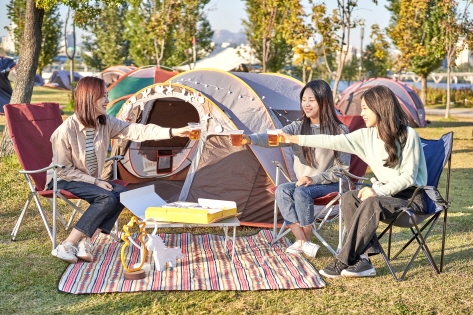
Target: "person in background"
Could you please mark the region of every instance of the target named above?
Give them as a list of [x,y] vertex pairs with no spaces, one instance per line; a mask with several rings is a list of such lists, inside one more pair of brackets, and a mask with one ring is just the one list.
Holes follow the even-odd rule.
[[[341,204],[345,226],[347,232],[345,242],[334,261],[319,272],[326,277],[335,278],[342,276],[349,277],[357,277],[376,276],[376,271],[368,257],[369,254],[379,253],[379,245],[376,232],[380,220],[393,218],[402,207],[406,207],[416,188],[427,184],[427,171],[425,159],[420,139],[415,130],[408,126],[408,119],[394,93],[388,88],[384,86],[376,86],[364,92],[361,101],[361,115],[366,123],[366,127],[345,135],[305,135],[296,136],[285,134],[285,141],[289,143],[296,143],[304,147],[315,147],[343,151],[357,155],[368,164],[375,176],[373,187],[364,187],[357,191],[350,191],[343,194],[341,198]],[[426,206],[424,193],[416,195],[411,206],[413,210],[421,213],[425,212]]]
[[4,114],[3,106],[10,103],[13,91],[10,80],[9,76],[13,73],[16,66],[15,60],[7,56],[3,48],[0,48],[0,114]]
[[[101,180],[100,175],[106,159],[107,149],[111,139],[127,139],[139,142],[147,140],[160,140],[169,139],[175,136],[186,137],[190,134],[188,127],[176,128],[166,128],[151,124],[145,125],[125,122],[112,116],[106,115],[106,108],[109,101],[107,89],[104,80],[94,77],[83,77],[77,84],[74,103],[74,114],[66,119],[55,131],[51,137],[53,153],[52,164],[61,164],[65,167],[58,170],[58,179],[57,188],[65,190],[88,202],[89,206],[65,240],[52,251],[52,255],[68,263],[75,263],[80,259],[89,262],[93,260],[91,239],[100,233],[109,233],[124,207],[120,202],[120,192],[125,192],[126,188],[111,181]],[[48,172],[47,189],[53,189],[52,172]]]
[[[280,184],[275,191],[275,197],[282,216],[296,238],[296,242],[285,250],[290,254],[300,254],[304,253],[314,258],[319,246],[310,242],[312,225],[315,220],[314,199],[339,190],[339,178],[334,174],[334,169],[341,168],[348,171],[350,159],[350,155],[345,153],[329,149],[314,149],[293,144],[294,161],[293,168],[298,181]],[[302,118],[282,128],[282,132],[291,135],[315,135],[322,134],[335,135],[348,133],[348,129],[336,116],[331,87],[324,80],[315,80],[305,84],[300,93],[300,99]],[[268,137],[266,133],[258,133],[260,134],[244,135],[242,143],[268,147]],[[284,143],[279,144],[283,146],[288,146]]]

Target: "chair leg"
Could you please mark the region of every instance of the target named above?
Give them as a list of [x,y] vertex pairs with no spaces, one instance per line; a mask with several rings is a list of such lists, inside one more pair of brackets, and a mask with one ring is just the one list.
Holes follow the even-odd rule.
[[11,240],[14,241],[18,232],[19,229],[22,222],[27,209],[30,203],[33,196],[32,194],[29,194],[28,198],[24,206],[16,223],[12,231],[11,236]]
[[40,203],[40,201],[38,197],[39,196],[35,194],[33,197],[36,203],[38,210],[39,211],[42,218],[47,231],[50,238],[53,244],[55,244],[55,240],[54,227],[56,223],[53,219],[52,226],[52,228],[50,227],[48,223],[43,209]]
[[289,228],[287,228],[285,221],[282,226],[279,230],[279,232],[278,233],[276,229],[273,233],[277,233],[277,235],[275,236],[273,236],[273,238],[271,241],[271,246],[291,231]]

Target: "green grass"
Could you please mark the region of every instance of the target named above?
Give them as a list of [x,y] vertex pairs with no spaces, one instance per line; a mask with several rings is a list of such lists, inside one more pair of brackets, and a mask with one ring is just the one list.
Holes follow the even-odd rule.
[[[155,292],[90,295],[78,296],[60,293],[56,291],[57,280],[67,265],[50,255],[51,245],[38,213],[31,207],[20,230],[16,241],[12,242],[9,235],[27,196],[27,188],[21,175],[17,172],[20,168],[16,156],[0,159],[0,221],[0,309],[5,314],[230,314],[467,314],[473,313],[473,265],[471,259],[473,255],[473,233],[472,229],[473,209],[473,158],[473,143],[471,136],[473,129],[473,118],[452,118],[448,120],[433,116],[428,116],[432,123],[425,128],[418,129],[418,133],[424,138],[435,138],[451,129],[456,133],[452,163],[451,199],[452,203],[449,215],[444,273],[438,275],[434,273],[421,253],[407,275],[406,281],[399,283],[395,282],[379,256],[374,257],[373,261],[379,276],[367,279],[325,279],[328,287],[318,290],[264,291],[240,292]],[[323,246],[316,257],[309,260],[317,269],[324,268],[333,258]],[[429,244],[435,258],[439,258],[440,242],[440,226],[437,226],[429,240]],[[324,233],[330,243],[335,243],[337,224],[330,224]],[[394,230],[394,242],[399,245],[402,238],[408,235],[405,231]],[[126,209],[120,218],[120,225],[125,224],[131,215]],[[238,228],[238,234],[255,233],[256,229]],[[398,263],[394,264],[397,269],[406,262],[406,256],[402,256]],[[67,233],[59,229],[59,239],[63,239]]]

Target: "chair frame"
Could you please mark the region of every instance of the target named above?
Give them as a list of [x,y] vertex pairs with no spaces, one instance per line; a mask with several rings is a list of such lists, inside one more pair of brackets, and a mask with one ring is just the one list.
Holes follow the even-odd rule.
[[[449,200],[449,195],[451,168],[451,158],[452,148],[451,146],[443,168],[447,167],[445,198],[443,198],[437,188],[433,186],[422,186],[417,188],[408,203],[406,207],[401,209],[395,218],[382,221],[388,225],[378,236],[378,240],[381,240],[384,235],[388,232],[388,239],[387,254],[380,244],[380,252],[387,267],[395,280],[399,282],[404,280],[415,259],[421,250],[432,268],[439,275],[443,270],[448,210],[451,203]],[[442,236],[442,241],[439,266],[438,266],[426,242],[433,228],[443,213]],[[411,210],[410,207],[416,195],[423,191],[425,191],[427,196],[436,204],[437,208],[434,213],[426,214],[420,214]],[[413,235],[406,244],[401,247],[394,256],[391,257],[392,239],[392,230],[394,226],[399,227],[409,228]],[[398,257],[415,239],[418,246],[399,278],[392,265],[392,261]],[[448,135],[452,138],[452,145],[453,147],[453,131],[443,135],[442,138]],[[424,229],[426,231],[423,235]]]
[[[24,175],[30,190],[27,200],[13,229],[11,233],[11,240],[15,241],[20,227],[27,210],[33,198],[52,243],[52,249],[56,248],[57,222],[58,219],[66,231],[70,228],[74,218],[77,213],[83,214],[83,210],[79,208],[81,200],[79,197],[66,197],[57,187],[57,170],[65,167],[59,164],[55,164],[44,168],[36,170],[20,170],[19,173]],[[29,175],[36,173],[46,172],[51,169],[53,170],[53,182],[52,197],[45,197],[52,209],[52,224],[51,228],[46,217],[46,212],[40,202],[39,196],[43,193],[49,192],[50,190],[37,191],[35,188],[34,181]],[[57,209],[57,199],[58,197],[73,209],[73,211],[67,223],[64,218]],[[108,161],[113,161],[113,180],[117,181],[117,162],[123,159],[123,156],[114,156],[105,160]],[[114,233],[109,234],[116,240],[119,241],[118,234],[118,225],[116,222]],[[70,199],[76,199],[78,200],[76,204],[70,201]]]
[[[333,198],[320,209],[315,214],[316,219],[312,225],[312,232],[321,243],[335,256],[341,249],[343,242],[345,233],[342,220],[342,211],[340,206],[338,214],[332,215],[332,213],[337,205],[339,205],[341,196],[344,191],[344,183],[348,183],[348,190],[358,189],[359,186],[364,185],[363,182],[368,180],[368,178],[356,176],[340,168],[335,170],[335,174],[339,177],[339,190]],[[335,221],[337,218],[339,222],[338,244],[335,251],[329,243],[320,235],[319,231],[325,224]],[[270,244],[273,244],[290,232],[290,230],[284,222],[278,232],[277,222],[278,208],[276,198],[274,204],[273,238]],[[291,180],[289,176],[285,171],[280,163],[276,161],[272,161],[277,166],[276,177],[276,187],[278,186],[281,174],[290,182]],[[314,204],[316,204],[317,199],[314,199]],[[321,218],[322,213],[326,214]],[[355,183],[352,181],[354,180],[358,181]]]

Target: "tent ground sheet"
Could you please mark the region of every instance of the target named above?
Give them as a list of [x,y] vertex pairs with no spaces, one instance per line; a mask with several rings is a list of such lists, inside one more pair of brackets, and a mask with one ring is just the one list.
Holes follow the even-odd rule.
[[[285,237],[274,245],[270,244],[272,233],[268,230],[262,230],[256,235],[236,237],[234,261],[231,261],[230,251],[232,246],[230,241],[226,242],[224,236],[210,234],[198,235],[189,233],[175,234],[159,234],[167,247],[179,247],[185,258],[176,261],[175,267],[166,266],[164,272],[156,271],[150,251],[146,260],[152,265],[144,280],[126,280],[120,257],[121,248],[124,243],[119,243],[104,235],[98,236],[94,243],[94,253],[95,261],[88,263],[82,261],[68,266],[60,277],[58,283],[58,290],[66,293],[81,294],[121,292],[192,290],[262,290],[322,288],[326,285],[312,264],[302,256],[289,254],[284,251],[291,242]],[[140,250],[131,244],[125,250],[128,267],[140,261]]]

